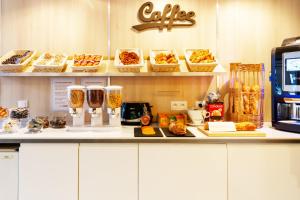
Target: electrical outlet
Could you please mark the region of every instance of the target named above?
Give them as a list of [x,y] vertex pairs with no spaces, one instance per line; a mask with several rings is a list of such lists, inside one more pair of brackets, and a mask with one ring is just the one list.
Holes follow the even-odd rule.
[[171,101],[171,111],[178,111],[187,110],[187,101]]
[[204,108],[206,103],[204,102],[206,101],[195,101],[195,105],[194,105],[196,109],[197,109],[201,108],[201,104],[203,109]]

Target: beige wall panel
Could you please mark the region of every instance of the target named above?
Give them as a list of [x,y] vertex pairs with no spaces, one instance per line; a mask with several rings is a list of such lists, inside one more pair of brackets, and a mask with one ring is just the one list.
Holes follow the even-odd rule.
[[0,88],[1,94],[0,98],[1,106],[9,107],[9,108],[17,106],[17,101],[25,99],[29,100],[30,111],[32,116],[41,115],[49,115],[51,108],[50,100],[51,102],[50,95],[50,87],[51,87],[49,78],[39,77],[2,77],[0,80]]
[[111,84],[124,86],[123,95],[124,93],[124,101],[145,101],[150,102],[153,106],[153,114],[157,115],[157,112],[170,112],[170,102],[176,100],[187,100],[190,107],[193,106],[195,101],[204,99],[207,93],[208,87],[212,80],[211,77],[152,77],[113,77],[111,80]]
[[219,59],[229,72],[229,63],[232,62],[255,63],[265,63],[266,72],[265,103],[265,121],[271,121],[271,94],[270,83],[268,78],[271,67],[271,51],[273,47],[280,46],[283,39],[289,37],[300,36],[300,28],[299,24],[300,14],[300,0],[266,0],[262,1],[258,0],[219,0],[219,7],[218,30],[218,55]]
[[107,51],[107,0],[38,0],[2,0],[2,24],[1,28],[2,32],[2,36],[1,49],[3,54],[12,49],[17,49],[21,48],[34,49],[44,51],[49,51],[71,53],[77,52],[94,53],[100,53],[106,55]]
[[148,55],[150,49],[176,49],[179,54],[183,55],[183,48],[209,48],[215,51],[216,43],[215,36],[216,38],[216,28],[215,24],[216,20],[216,0],[211,0],[207,1],[203,0],[175,0],[167,1],[151,0],[154,4],[154,11],[162,11],[165,4],[170,3],[173,5],[178,4],[181,6],[181,10],[187,11],[194,11],[196,14],[195,18],[196,23],[193,27],[187,28],[174,28],[170,31],[165,30],[161,31],[157,29],[140,32],[137,32],[131,29],[132,26],[140,23],[137,17],[138,8],[146,1],[142,0],[111,0],[111,54],[114,55],[117,48],[129,48],[131,47],[140,48],[144,51],[144,55]]

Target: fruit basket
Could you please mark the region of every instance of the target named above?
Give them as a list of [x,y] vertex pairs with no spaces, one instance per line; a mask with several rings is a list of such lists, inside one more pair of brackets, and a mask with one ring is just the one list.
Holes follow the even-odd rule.
[[117,49],[116,52],[114,62],[114,66],[121,72],[131,72],[136,73],[140,72],[140,70],[144,65],[143,53],[140,49],[132,48],[130,49]]
[[155,72],[174,72],[179,71],[179,58],[175,50],[151,50],[150,53],[150,63],[152,67],[152,71]]

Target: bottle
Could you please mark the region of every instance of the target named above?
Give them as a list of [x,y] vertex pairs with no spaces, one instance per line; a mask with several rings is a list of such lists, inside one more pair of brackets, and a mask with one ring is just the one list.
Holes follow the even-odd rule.
[[149,126],[151,123],[151,118],[147,109],[146,105],[144,103],[143,111],[143,115],[141,117],[141,126]]

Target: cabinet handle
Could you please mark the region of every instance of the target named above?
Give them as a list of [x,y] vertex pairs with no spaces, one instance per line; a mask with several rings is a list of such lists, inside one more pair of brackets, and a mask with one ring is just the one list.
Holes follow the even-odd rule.
[[0,157],[1,160],[9,160],[14,158],[14,156],[12,155],[4,155]]

